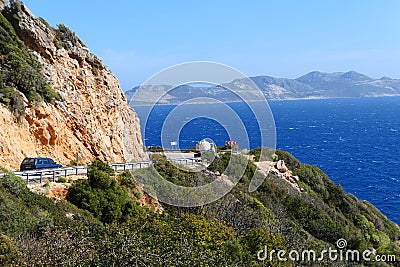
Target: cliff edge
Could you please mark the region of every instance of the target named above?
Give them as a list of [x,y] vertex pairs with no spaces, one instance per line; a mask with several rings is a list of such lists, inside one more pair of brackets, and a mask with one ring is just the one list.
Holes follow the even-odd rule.
[[[118,162],[144,159],[143,147],[138,116],[128,105],[117,78],[105,67],[100,59],[93,55],[77,36],[62,24],[56,30],[50,26],[42,19],[35,17],[22,2],[14,2],[10,5],[1,6],[2,23],[10,26],[9,34],[14,34],[20,43],[19,47],[25,47],[28,52],[34,56],[41,66],[41,71],[47,84],[58,92],[58,99],[51,102],[41,101],[34,103],[20,90],[15,82],[10,87],[22,96],[24,111],[18,117],[4,103],[0,105],[0,166],[12,169],[18,169],[20,163],[24,157],[33,156],[48,156],[63,164],[68,164],[79,152],[79,160],[83,162],[89,162],[96,158],[108,162]],[[10,59],[7,55],[1,55],[2,63],[0,70],[6,69]],[[2,73],[3,83],[7,82],[7,78]]]

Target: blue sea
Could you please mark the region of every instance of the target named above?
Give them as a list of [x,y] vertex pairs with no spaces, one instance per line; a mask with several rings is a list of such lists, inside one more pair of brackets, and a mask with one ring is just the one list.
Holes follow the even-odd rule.
[[[276,148],[288,151],[302,162],[318,166],[333,180],[343,186],[346,191],[355,195],[360,199],[369,201],[379,208],[389,219],[400,224],[400,97],[383,97],[375,98],[332,99],[316,100],[281,101],[269,101],[276,127]],[[163,145],[168,147],[171,141],[176,141],[181,149],[192,147],[200,140],[204,138],[210,138],[219,146],[225,145],[225,141],[232,139],[232,127],[241,128],[236,120],[230,115],[221,121],[198,115],[212,110],[219,114],[224,114],[225,110],[212,104],[196,104],[176,109],[176,106],[161,105],[154,107],[149,117],[145,120],[147,107],[134,107],[141,119],[146,146]],[[233,103],[228,105],[239,116],[250,139],[240,147],[254,148],[261,145],[259,126],[255,117],[246,104],[240,103]],[[164,125],[164,121],[168,121],[168,126]]]

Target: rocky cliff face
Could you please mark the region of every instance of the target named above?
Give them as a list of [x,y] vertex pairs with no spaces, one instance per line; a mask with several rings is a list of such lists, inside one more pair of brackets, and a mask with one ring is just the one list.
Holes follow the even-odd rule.
[[0,0],[0,11],[2,11],[6,5],[6,1],[4,0]]
[[144,159],[143,147],[138,116],[127,104],[118,80],[111,71],[104,67],[100,59],[95,56],[81,43],[68,43],[62,46],[58,44],[54,30],[41,20],[34,17],[30,11],[21,3],[10,8],[6,8],[1,12],[11,23],[18,36],[35,55],[43,67],[43,71],[48,82],[61,95],[63,100],[50,105],[44,103],[34,106],[25,100],[26,110],[25,115],[18,121],[4,105],[0,104],[0,165],[12,169],[17,169],[23,158],[29,156],[49,156],[65,165],[75,158],[77,152],[81,162],[89,162],[96,158],[109,162],[118,162]]

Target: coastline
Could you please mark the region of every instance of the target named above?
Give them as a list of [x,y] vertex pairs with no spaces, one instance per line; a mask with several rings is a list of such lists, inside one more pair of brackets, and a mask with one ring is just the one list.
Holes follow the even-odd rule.
[[[359,97],[316,97],[296,98],[274,99],[264,99],[268,102],[273,102],[294,101],[322,100],[335,99],[355,99],[378,98],[383,98],[400,97],[400,93],[395,95],[375,95]],[[208,102],[176,103],[159,103],[155,104],[153,103],[149,103],[131,104],[132,101],[128,101],[128,105],[131,107],[135,107],[135,106],[139,107],[160,106],[164,106],[187,105],[196,105],[213,104],[217,104],[224,103],[222,104],[237,103],[241,103],[244,101],[230,101],[222,102],[224,101],[214,102]],[[249,100],[251,101],[246,101],[252,103],[263,102],[263,100]],[[217,99],[214,101],[218,101]]]

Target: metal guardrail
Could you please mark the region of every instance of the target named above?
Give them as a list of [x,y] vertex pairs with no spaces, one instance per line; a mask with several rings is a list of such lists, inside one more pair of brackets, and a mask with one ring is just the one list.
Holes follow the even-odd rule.
[[181,164],[185,163],[185,165],[193,165],[197,163],[201,163],[202,161],[202,159],[200,158],[182,158],[180,159],[172,159],[172,161],[176,163]]
[[[33,170],[25,171],[18,171],[12,172],[16,175],[24,179],[28,183],[31,181],[37,181],[42,182],[46,179],[54,182],[60,177],[64,177],[82,175],[87,175],[88,166],[75,166],[73,167],[69,167],[54,169]],[[128,170],[132,171],[136,169],[147,168],[153,163],[150,160],[145,162],[134,162],[120,163],[110,164],[110,167],[117,173],[122,172]],[[0,177],[4,177],[5,173],[0,173]]]
[[[72,176],[83,175],[87,176],[88,166],[76,166],[72,167],[67,167],[55,169],[30,170],[28,171],[14,171],[13,173],[18,176],[24,179],[28,183],[32,181],[38,181],[42,183],[43,181],[48,180],[54,182],[60,177],[65,177]],[[134,162],[120,163],[108,164],[114,171],[114,172],[119,173],[128,170],[132,171],[136,169],[147,168],[153,163],[150,161],[145,161],[143,162]],[[194,165],[202,162],[201,158],[183,158],[181,159],[171,159],[176,163],[188,165]],[[2,177],[7,173],[0,173],[0,177]]]
[[137,166],[139,169],[148,167],[153,163],[150,161],[147,161],[143,162],[134,162],[122,163],[110,164],[110,167],[112,167],[116,173],[121,172],[128,170],[132,170],[137,169]]

